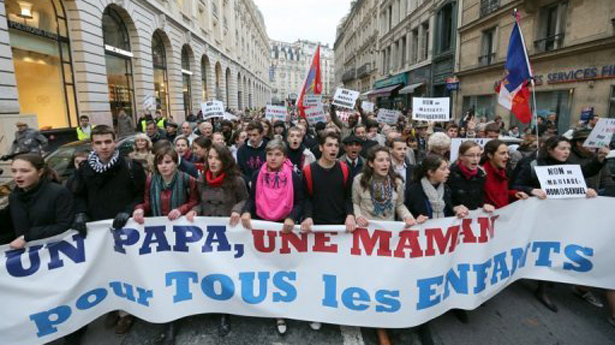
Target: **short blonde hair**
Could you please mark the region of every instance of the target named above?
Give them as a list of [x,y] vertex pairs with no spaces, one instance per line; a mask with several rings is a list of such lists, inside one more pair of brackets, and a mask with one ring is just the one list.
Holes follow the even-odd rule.
[[147,143],[147,149],[150,150],[152,149],[152,142],[150,138],[144,133],[138,133],[135,137],[133,145],[133,149],[137,150],[136,149],[136,144],[137,140],[142,139],[146,141]]

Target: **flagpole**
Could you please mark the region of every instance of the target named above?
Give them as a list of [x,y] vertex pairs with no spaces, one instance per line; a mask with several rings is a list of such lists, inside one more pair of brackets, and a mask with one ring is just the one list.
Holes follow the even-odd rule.
[[527,62],[527,66],[529,67],[531,76],[531,81],[533,104],[533,116],[536,128],[536,132],[537,148],[539,148],[539,139],[540,141],[539,132],[538,120],[536,99],[535,86],[535,80],[531,66],[529,62],[529,58],[528,56],[523,34],[521,29],[520,22],[520,18],[517,7],[513,9],[513,14],[519,28],[520,36],[521,40],[523,44],[523,48],[525,53],[525,57]]

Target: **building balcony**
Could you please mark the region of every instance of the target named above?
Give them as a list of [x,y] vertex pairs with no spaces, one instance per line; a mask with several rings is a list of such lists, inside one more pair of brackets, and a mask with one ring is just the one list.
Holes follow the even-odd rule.
[[536,52],[540,53],[541,52],[552,51],[563,47],[564,33],[554,35],[550,36],[534,41],[534,45]]
[[346,82],[354,80],[356,77],[356,71],[353,67],[353,69],[346,71],[342,76],[342,82]]
[[371,71],[371,63],[366,63],[363,65],[358,69],[357,70],[356,76],[357,78],[361,78],[367,76]]
[[497,10],[500,6],[500,1],[498,0],[481,0],[480,7],[480,16],[483,17],[488,15],[492,13]]
[[495,53],[492,53],[488,54],[479,56],[479,66],[485,66],[493,64],[495,61]]

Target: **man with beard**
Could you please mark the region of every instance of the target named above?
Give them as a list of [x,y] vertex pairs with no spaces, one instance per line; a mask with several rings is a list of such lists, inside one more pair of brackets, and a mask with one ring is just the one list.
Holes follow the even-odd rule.
[[302,130],[298,127],[291,127],[288,131],[287,135],[288,151],[288,157],[293,165],[294,170],[300,177],[304,167],[316,161],[314,154],[310,150],[306,148],[303,142],[304,135]]
[[353,134],[343,139],[343,142],[345,150],[345,154],[340,157],[340,161],[344,162],[348,165],[350,174],[348,175],[351,182],[354,178],[354,177],[360,173],[363,168],[364,162],[364,158],[359,155],[362,149],[363,142],[360,138]]
[[152,143],[153,144],[154,144],[160,140],[165,139],[166,139],[165,133],[163,131],[159,129],[154,121],[148,121],[146,125],[146,134],[149,138]]

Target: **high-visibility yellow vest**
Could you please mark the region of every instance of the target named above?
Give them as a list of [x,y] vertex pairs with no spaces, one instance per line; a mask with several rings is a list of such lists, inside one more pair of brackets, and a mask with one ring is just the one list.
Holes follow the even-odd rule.
[[166,117],[165,119],[164,117],[160,119],[157,123],[157,127],[159,127],[159,128],[164,130],[165,128],[165,123]]
[[[90,135],[89,135],[82,130],[80,126],[78,126],[76,130],[77,132],[78,140],[81,141],[89,140],[90,139]],[[96,126],[91,125],[91,129],[92,129]]]

